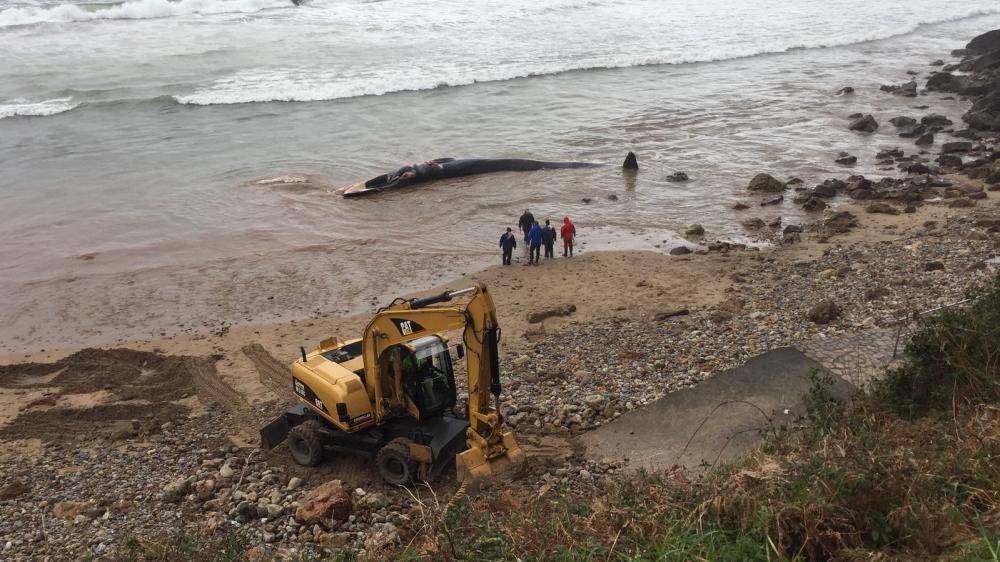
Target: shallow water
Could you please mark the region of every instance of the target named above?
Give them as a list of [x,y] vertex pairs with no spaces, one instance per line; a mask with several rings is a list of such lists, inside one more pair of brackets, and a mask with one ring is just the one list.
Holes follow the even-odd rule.
[[[738,222],[750,216],[798,221],[801,213],[790,204],[734,213],[749,178],[762,171],[812,182],[854,172],[876,175],[873,156],[878,148],[913,145],[895,137],[887,119],[897,114],[922,115],[914,106],[927,104],[957,120],[966,104],[937,95],[905,100],[878,91],[878,84],[905,82],[907,68],[928,76],[930,60],[942,58],[976,34],[1000,26],[1000,14],[965,16],[997,8],[993,1],[827,2],[655,2],[634,0],[538,3],[408,1],[311,3],[302,9],[264,0],[137,2],[80,7],[0,2],[0,86],[0,318],[0,337],[10,349],[102,342],[112,337],[136,338],[229,323],[299,318],[315,313],[357,311],[394,295],[494,262],[497,236],[528,206],[538,218],[573,216],[587,250],[610,248],[670,249],[688,224],[702,223],[712,238],[745,239]],[[457,179],[361,200],[344,200],[328,191],[412,161],[442,156],[521,157],[608,162],[609,168],[498,174]],[[878,133],[866,137],[846,131],[847,114],[872,111],[884,124]],[[641,172],[631,180],[616,167],[629,149],[639,153]],[[859,164],[849,171],[832,163],[840,149],[859,155]],[[307,184],[257,183],[283,175],[308,177]],[[677,169],[689,173],[691,181],[676,185],[663,179]],[[858,88],[854,96],[834,95],[845,84]]]

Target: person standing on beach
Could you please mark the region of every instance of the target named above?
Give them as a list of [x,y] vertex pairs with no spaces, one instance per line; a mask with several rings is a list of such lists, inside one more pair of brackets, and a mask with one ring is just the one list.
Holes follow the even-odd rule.
[[548,258],[554,257],[554,244],[557,237],[557,232],[551,225],[549,220],[546,220],[544,229],[543,230],[543,242],[545,250],[545,257]]
[[576,233],[575,225],[570,220],[568,217],[564,217],[563,225],[561,226],[560,233],[564,243],[564,257],[573,257],[573,243]]
[[526,209],[519,220],[518,224],[520,229],[524,235],[524,240],[527,244],[529,241],[529,233],[535,221],[533,216],[528,209]]
[[500,238],[499,246],[502,250],[502,265],[511,265],[512,251],[517,247],[516,236],[512,234],[512,230],[509,226]]
[[536,220],[528,232],[529,252],[529,264],[540,265],[540,250],[543,240],[543,229]]

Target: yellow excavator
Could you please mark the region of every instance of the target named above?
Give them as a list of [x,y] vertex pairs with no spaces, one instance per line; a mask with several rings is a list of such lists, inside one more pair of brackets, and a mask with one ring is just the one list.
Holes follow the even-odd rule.
[[[525,464],[525,455],[512,431],[504,431],[498,403],[501,392],[497,346],[500,334],[494,303],[484,284],[412,300],[399,299],[377,312],[365,329],[362,338],[346,341],[335,338],[325,340],[311,354],[300,348],[302,357],[291,364],[292,387],[300,402],[261,430],[262,445],[269,450],[287,440],[292,459],[302,466],[316,466],[332,452],[360,453],[371,459],[379,476],[392,486],[435,478],[454,459],[459,481],[476,483],[512,473]],[[465,357],[468,379],[467,414],[461,418],[453,415],[457,395],[450,348],[445,332],[463,329],[462,342],[453,346],[458,359]]]

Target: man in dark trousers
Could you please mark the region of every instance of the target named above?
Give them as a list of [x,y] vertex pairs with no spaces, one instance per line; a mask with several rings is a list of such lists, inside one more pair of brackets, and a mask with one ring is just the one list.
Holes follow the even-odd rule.
[[573,244],[576,233],[575,225],[570,220],[568,217],[564,217],[564,221],[561,230],[561,237],[564,242],[564,257],[573,257]]
[[511,265],[512,250],[517,247],[516,236],[512,234],[512,230],[509,226],[500,238],[499,246],[502,250],[502,265]]
[[524,233],[524,240],[527,244],[528,240],[528,236],[531,229],[535,222],[533,215],[532,215],[527,208],[524,212],[518,221],[519,229]]
[[540,265],[540,250],[543,240],[543,229],[536,220],[533,224],[529,232],[528,238],[529,244],[529,264]]
[[549,220],[546,220],[544,229],[543,230],[543,243],[545,250],[545,257],[548,258],[554,257],[553,248],[554,250],[554,244],[557,236],[557,232],[554,227],[552,227]]

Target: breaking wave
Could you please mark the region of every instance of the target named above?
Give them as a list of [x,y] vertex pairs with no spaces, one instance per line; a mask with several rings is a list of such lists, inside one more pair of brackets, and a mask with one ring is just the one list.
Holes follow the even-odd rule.
[[582,71],[604,70],[646,66],[714,62],[812,49],[837,47],[888,39],[912,33],[924,26],[995,14],[1000,14],[1000,10],[975,10],[960,15],[920,22],[879,32],[841,37],[817,37],[807,41],[789,38],[785,44],[772,44],[769,39],[764,45],[728,46],[691,53],[617,57],[583,57],[567,56],[558,61],[531,61],[507,65],[478,65],[474,68],[461,68],[454,65],[425,66],[422,72],[414,74],[407,68],[384,67],[378,74],[360,71],[340,74],[316,69],[288,68],[258,68],[245,71],[217,80],[212,84],[187,94],[172,96],[178,103],[192,105],[219,105],[253,103],[326,101],[367,96],[379,96],[392,93],[464,86],[486,82],[496,82]]
[[66,112],[71,110],[79,106],[80,102],[74,102],[72,98],[56,98],[37,102],[21,99],[16,99],[0,102],[0,119],[21,116],[48,116]]
[[138,0],[107,7],[89,8],[85,5],[65,4],[48,8],[27,7],[11,8],[0,11],[0,27],[21,26],[48,23],[67,23],[100,20],[134,20],[164,18],[187,15],[236,13],[253,13],[268,9],[287,7],[291,6],[291,2],[286,0]]

